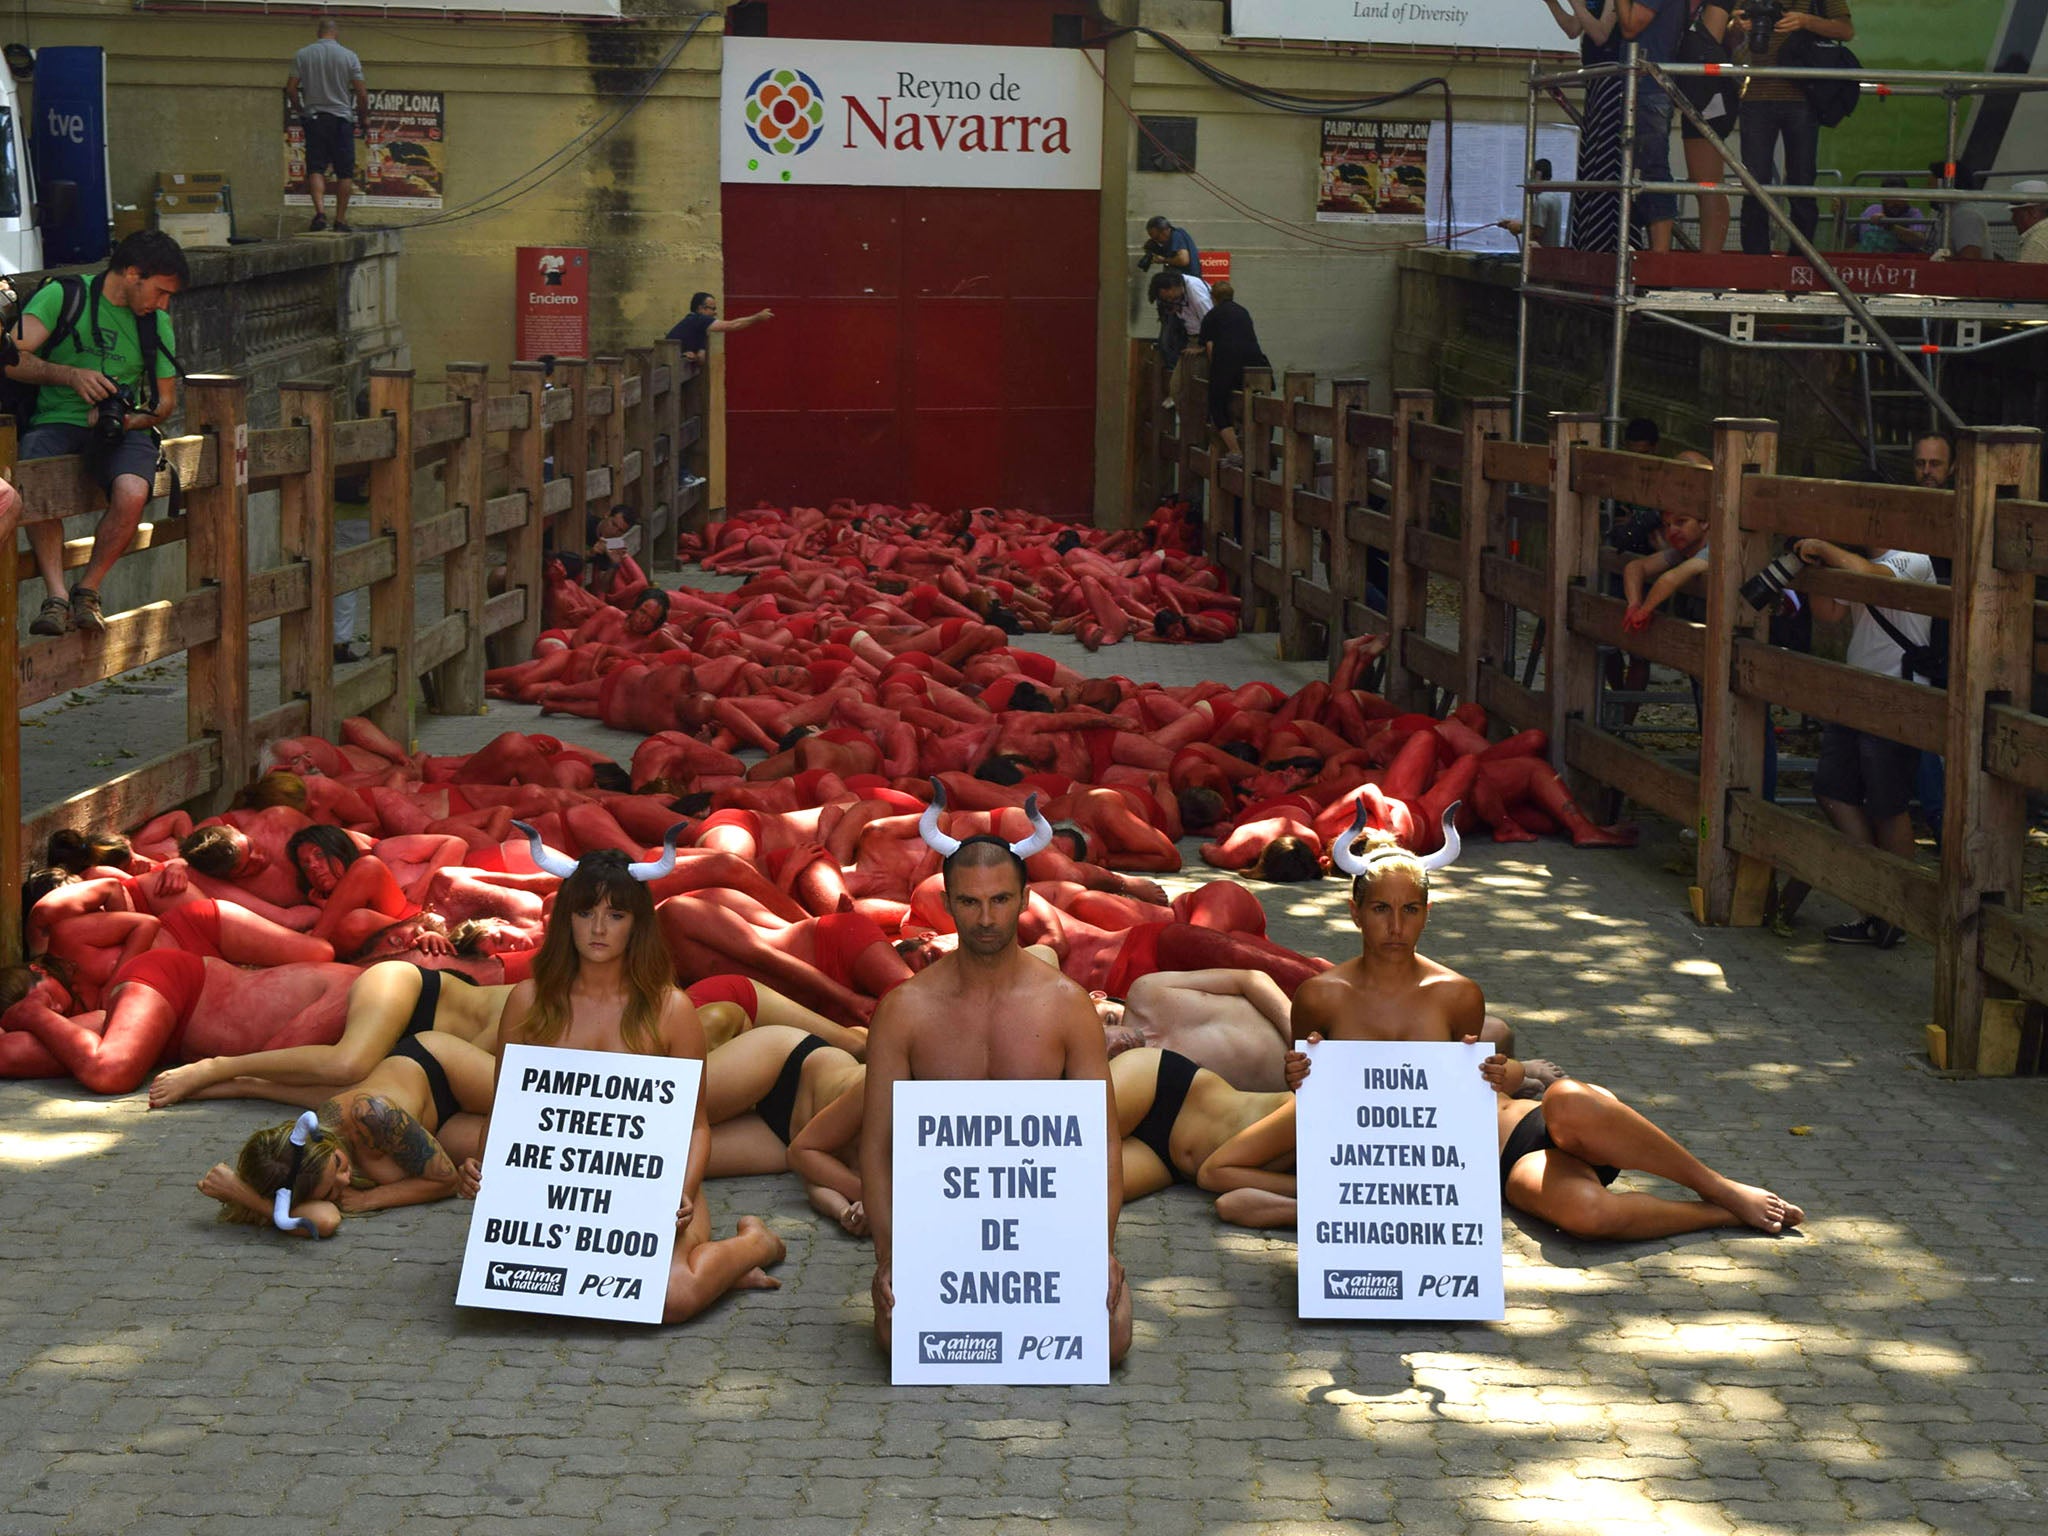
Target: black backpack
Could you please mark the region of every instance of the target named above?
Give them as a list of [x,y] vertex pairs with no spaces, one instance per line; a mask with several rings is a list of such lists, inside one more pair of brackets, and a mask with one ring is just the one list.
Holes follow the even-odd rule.
[[1800,84],[1821,128],[1831,128],[1838,125],[1854,112],[1860,100],[1860,80],[1855,72],[1862,69],[1860,60],[1844,43],[1801,31],[1782,47],[1780,62],[1784,67],[1844,71],[1839,78],[1827,80],[1803,80]]
[[[48,279],[58,285],[62,296],[58,316],[36,355],[50,361],[56,349],[76,333],[97,277],[66,275]],[[175,353],[163,346],[160,319],[153,315],[149,327],[136,326],[142,358],[142,389],[148,394],[136,403],[145,409],[154,409],[154,389],[159,362],[168,356],[174,368],[179,367]],[[36,408],[40,387],[0,375],[0,413],[14,418],[18,433],[26,434]],[[22,320],[17,319],[13,332],[4,338],[4,347],[0,347],[0,367],[17,361]]]

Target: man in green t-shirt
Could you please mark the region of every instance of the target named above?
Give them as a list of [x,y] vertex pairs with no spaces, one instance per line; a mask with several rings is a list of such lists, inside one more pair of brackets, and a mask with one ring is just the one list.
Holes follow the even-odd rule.
[[[42,355],[62,317],[65,285],[55,280],[43,284],[24,310],[19,341],[21,360],[6,370],[12,379],[40,387],[31,422],[18,447],[22,460],[83,453],[93,442],[100,403],[124,391],[129,405],[119,442],[87,458],[88,468],[108,494],[108,504],[79,584],[64,598],[62,523],[52,519],[30,524],[27,532],[47,595],[31,632],[58,636],[69,626],[98,633],[105,629],[97,587],[132,541],[151,493],[158,454],[154,431],[177,407],[177,373],[168,303],[189,278],[185,256],[174,240],[160,231],[144,229],[118,243],[104,273],[91,280],[74,324]],[[155,327],[154,378],[146,378],[144,327]]]

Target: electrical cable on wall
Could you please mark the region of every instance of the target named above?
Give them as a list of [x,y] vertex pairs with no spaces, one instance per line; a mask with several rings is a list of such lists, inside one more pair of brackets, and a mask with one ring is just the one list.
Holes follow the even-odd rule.
[[[1432,76],[1391,92],[1349,100],[1329,99],[1287,91],[1247,81],[1200,57],[1177,39],[1152,27],[1115,24],[1103,13],[1100,0],[1090,0],[1097,22],[1106,30],[1087,41],[1091,46],[1131,34],[1148,38],[1221,88],[1271,110],[1302,116],[1356,116],[1381,109],[1433,88],[1443,92],[1445,127],[1443,179],[1445,234],[1442,243],[1450,247],[1461,232],[1450,228],[1455,205],[1453,191],[1454,131],[1453,92],[1447,77]],[[1388,249],[1395,243],[1387,244],[1353,249]]]
[[[617,130],[644,102],[703,26],[717,12],[697,12],[688,28],[657,63],[642,86],[613,118],[583,131],[540,162],[470,202],[411,222],[388,226],[406,230],[440,227],[501,210],[540,188]],[[529,185],[519,186],[552,164],[552,168]]]

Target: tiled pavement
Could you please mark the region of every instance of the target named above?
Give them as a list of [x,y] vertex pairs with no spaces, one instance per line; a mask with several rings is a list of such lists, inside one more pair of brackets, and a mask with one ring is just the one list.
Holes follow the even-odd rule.
[[[1924,946],[1883,954],[1828,949],[1818,897],[1797,940],[1693,926],[1666,849],[1588,855],[1545,844],[1475,851],[1444,883],[1427,947],[1475,976],[1536,1052],[1617,1089],[1723,1170],[1773,1185],[1813,1213],[1799,1237],[1710,1234],[1636,1246],[1586,1245],[1510,1221],[1507,1321],[1493,1326],[1338,1326],[1294,1321],[1292,1242],[1219,1228],[1197,1193],[1178,1188],[1129,1208],[1119,1246],[1136,1290],[1137,1348],[1110,1388],[892,1390],[866,1336],[868,1251],[812,1217],[795,1182],[751,1178],[711,1188],[716,1218],[757,1211],[790,1243],[781,1292],[744,1296],[680,1330],[636,1330],[457,1311],[451,1304],[466,1213],[458,1203],[351,1220],[338,1241],[313,1246],[215,1222],[193,1182],[271,1113],[256,1105],[205,1105],[148,1115],[139,1094],[107,1102],[43,1085],[0,1086],[0,1532],[973,1531],[1303,1532],[1368,1521],[1402,1532],[2037,1532],[2048,1528],[2042,1084],[1944,1081],[1915,1065],[1929,990]],[[1174,679],[1285,676],[1266,637],[1204,650],[1120,649],[1087,663]],[[1329,954],[1346,947],[1335,885],[1316,892],[1262,887],[1278,938]],[[428,722],[423,744],[447,752],[534,717],[502,706],[483,719]]]

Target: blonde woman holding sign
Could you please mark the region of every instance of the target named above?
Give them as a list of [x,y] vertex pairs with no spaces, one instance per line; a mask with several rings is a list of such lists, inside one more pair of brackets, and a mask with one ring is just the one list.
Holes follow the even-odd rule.
[[[674,969],[646,883],[669,873],[675,863],[673,829],[662,859],[632,864],[617,850],[599,850],[575,862],[541,844],[538,834],[517,823],[528,835],[537,866],[564,879],[530,978],[513,989],[500,1022],[500,1045],[534,1045],[704,1061],[706,1053],[702,1028],[688,996],[674,985]],[[741,1216],[735,1237],[714,1241],[701,1185],[709,1159],[711,1134],[704,1099],[699,1095],[662,1321],[673,1323],[693,1317],[729,1291],[779,1288],[764,1268],[783,1259],[786,1247],[757,1217]],[[461,1168],[461,1193],[473,1197],[481,1182],[480,1152]]]

